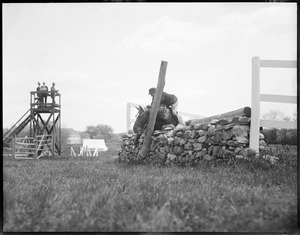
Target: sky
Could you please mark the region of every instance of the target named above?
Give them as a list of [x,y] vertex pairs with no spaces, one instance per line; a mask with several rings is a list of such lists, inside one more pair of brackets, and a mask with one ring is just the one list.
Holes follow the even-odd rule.
[[[252,57],[257,56],[265,60],[297,60],[297,3],[267,3],[28,3],[2,4],[3,90],[3,127],[10,127],[30,108],[30,91],[36,91],[37,82],[45,82],[49,89],[54,81],[61,95],[61,115],[62,127],[71,128],[78,131],[84,131],[87,126],[102,124],[111,126],[115,133],[126,133],[126,104],[129,102],[146,105],[151,103],[151,97],[148,93],[148,89],[157,85],[161,61],[168,61],[164,91],[177,96],[179,100],[178,111],[186,112],[203,116],[211,116],[238,109],[247,106],[251,107],[251,65]],[[297,95],[297,69],[261,68],[261,93],[284,95]],[[265,103],[261,101],[261,115],[272,110],[279,110],[292,117],[297,109],[296,104]]]

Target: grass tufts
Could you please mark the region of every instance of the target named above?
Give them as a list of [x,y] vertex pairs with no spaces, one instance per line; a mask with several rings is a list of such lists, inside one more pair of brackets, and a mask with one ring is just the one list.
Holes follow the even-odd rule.
[[267,153],[275,155],[279,158],[277,164],[272,164],[266,161],[257,160],[249,162],[245,161],[238,161],[231,165],[223,163],[204,163],[189,167],[134,164],[119,163],[117,159],[108,155],[99,157],[65,157],[60,159],[44,160],[16,160],[4,157],[3,164],[3,223],[5,232],[157,232],[285,232],[292,231],[297,228],[297,150],[283,149],[269,149]]

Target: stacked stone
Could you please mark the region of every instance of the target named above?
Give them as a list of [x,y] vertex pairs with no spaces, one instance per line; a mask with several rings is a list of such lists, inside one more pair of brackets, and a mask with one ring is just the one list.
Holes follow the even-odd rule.
[[[226,118],[188,126],[184,126],[180,125],[176,126],[170,125],[164,126],[163,130],[159,131],[154,131],[149,153],[143,160],[139,155],[144,141],[144,134],[142,134],[138,140],[136,134],[130,134],[123,136],[121,148],[119,155],[119,160],[128,162],[133,161],[142,161],[147,163],[156,162],[162,163],[167,165],[174,164],[184,165],[185,164],[197,163],[202,160],[213,161],[211,160],[231,162],[238,158],[250,160],[258,153],[249,148],[250,118],[243,116],[237,116],[232,118]],[[260,146],[264,147],[263,135],[260,135]]]

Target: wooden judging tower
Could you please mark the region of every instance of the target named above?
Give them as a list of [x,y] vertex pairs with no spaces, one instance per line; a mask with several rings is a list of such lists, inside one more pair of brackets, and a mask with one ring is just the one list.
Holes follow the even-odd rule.
[[[59,92],[54,93],[50,92],[41,92],[46,98],[44,98],[47,102],[44,103],[39,100],[37,96],[38,92],[30,92],[30,113],[31,117],[30,126],[30,135],[36,138],[37,145],[41,146],[46,142],[48,149],[50,146],[50,151],[52,156],[59,155],[61,154],[61,96]],[[41,152],[43,150],[38,150]]]
[[[16,122],[12,128],[3,135],[3,149],[8,149],[16,159],[37,159],[44,156],[61,156],[61,96],[59,92],[43,91],[42,92],[30,91],[30,109]],[[22,137],[18,137],[18,134],[29,124],[29,136]]]

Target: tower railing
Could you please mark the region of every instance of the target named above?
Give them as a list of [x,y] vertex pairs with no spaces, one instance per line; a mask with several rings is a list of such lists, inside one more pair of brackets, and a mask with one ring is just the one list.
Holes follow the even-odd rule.
[[[54,107],[60,107],[61,101],[61,94],[56,91],[31,91],[30,94],[31,95],[30,100],[30,104],[31,108],[44,108],[49,107],[47,108]],[[51,101],[52,102],[43,102],[43,99],[47,100],[50,99]],[[55,101],[55,98],[56,100],[58,96],[58,100]]]

